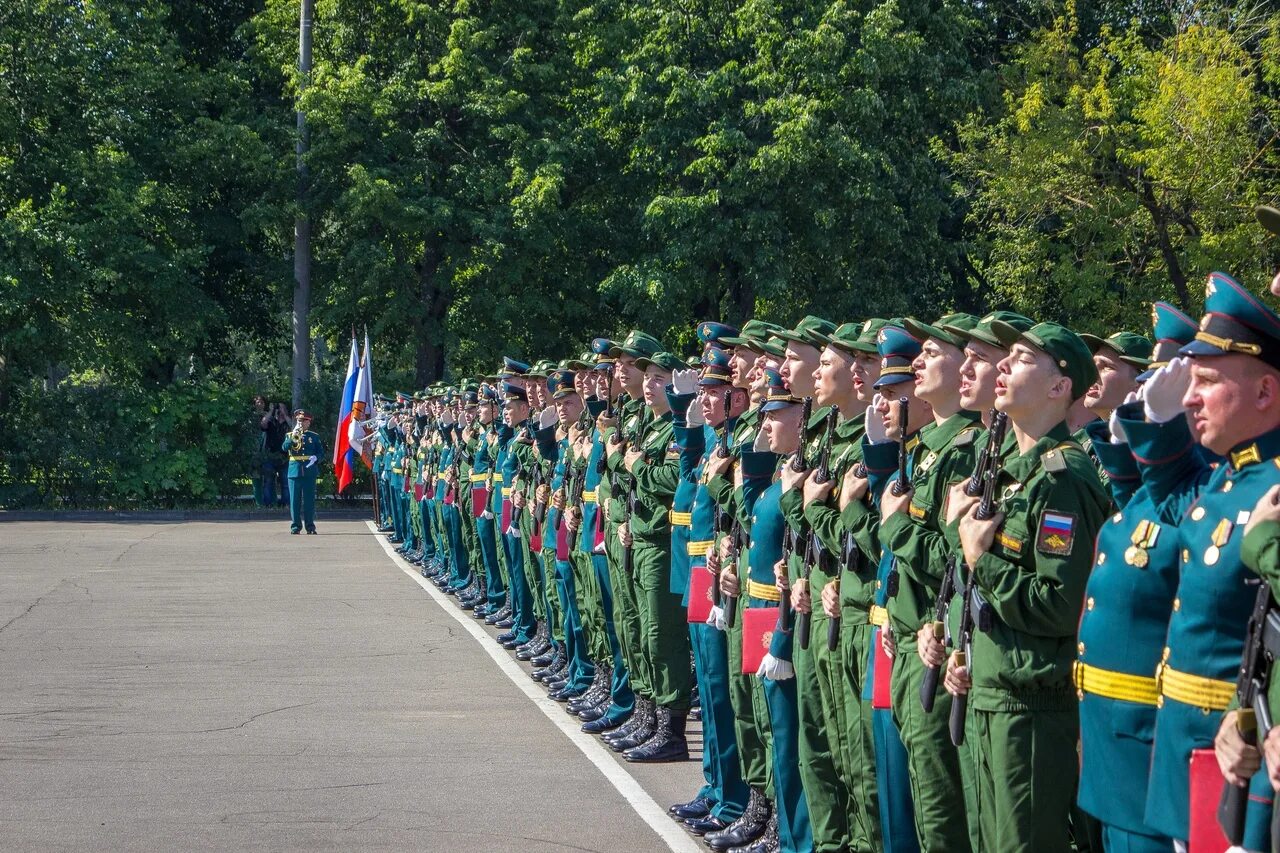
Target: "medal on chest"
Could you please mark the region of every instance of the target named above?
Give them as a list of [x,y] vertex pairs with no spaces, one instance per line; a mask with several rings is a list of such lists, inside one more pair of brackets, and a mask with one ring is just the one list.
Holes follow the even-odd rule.
[[1160,526],[1148,520],[1143,520],[1137,526],[1131,535],[1131,544],[1124,553],[1125,562],[1129,565],[1142,569],[1146,568],[1150,560],[1149,551],[1155,544],[1160,533]]

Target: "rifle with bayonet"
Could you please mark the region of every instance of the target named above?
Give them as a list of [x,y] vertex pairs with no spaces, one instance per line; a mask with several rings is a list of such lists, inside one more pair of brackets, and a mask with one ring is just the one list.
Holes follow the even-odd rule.
[[[968,566],[964,566],[966,581],[961,603],[962,607],[956,656],[957,667],[972,666],[972,642],[974,629],[988,633],[992,626],[992,615],[990,607],[982,597],[976,586],[976,573]],[[998,411],[992,420],[988,440],[991,449],[981,484],[975,484],[971,478],[964,491],[972,496],[973,490],[980,489],[981,496],[975,515],[980,520],[990,519],[996,513],[996,490],[1002,467],[1001,449],[1008,423],[1007,414]],[[949,724],[953,745],[960,746],[964,743],[968,693],[964,693],[953,697]]]
[[[812,411],[812,397],[806,397],[803,402],[801,415],[798,427],[797,446],[789,463],[790,470],[796,473],[803,473],[809,469],[805,457],[805,430]],[[799,533],[788,523],[785,527],[781,560],[784,573],[789,573],[790,560],[800,550]],[[779,598],[779,628],[784,631],[790,630],[791,616],[790,597],[785,591]]]

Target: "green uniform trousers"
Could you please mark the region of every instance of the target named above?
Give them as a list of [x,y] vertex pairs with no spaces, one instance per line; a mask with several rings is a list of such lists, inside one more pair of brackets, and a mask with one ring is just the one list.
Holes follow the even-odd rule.
[[939,683],[932,713],[926,713],[921,706],[919,695],[926,668],[918,656],[915,638],[898,636],[891,683],[893,715],[907,753],[916,833],[922,851],[929,853],[968,853],[970,849],[969,829],[966,821],[961,819],[967,804],[966,783],[972,791],[973,779],[969,768],[962,768],[961,755],[951,741],[949,727],[951,697]]
[[846,724],[844,695],[845,685],[840,650],[827,650],[827,618],[820,608],[812,617],[808,650],[795,643],[792,655],[797,692],[799,721],[798,744],[801,776],[807,801],[814,849],[820,853],[847,850],[849,842],[848,795],[852,781],[844,765],[847,750],[844,744]]
[[640,605],[642,640],[650,668],[649,681],[652,691],[651,697],[658,705],[666,707],[678,714],[685,714],[690,708],[693,680],[687,613],[680,595],[670,592],[671,564],[670,535],[664,531],[661,540],[635,537],[633,547],[635,575]]
[[605,540],[613,598],[614,624],[623,657],[630,676],[631,688],[635,694],[650,699],[653,693],[649,680],[649,667],[645,654],[639,607],[637,600],[637,585],[633,575],[626,572],[623,567],[623,548],[617,537],[618,525],[607,523]]
[[1068,836],[1068,823],[1075,802],[1078,764],[1078,713],[1075,709],[1059,711],[984,712],[968,709],[966,740],[972,740],[976,772],[980,851],[1055,853],[1068,853],[1073,849]]
[[846,755],[844,763],[849,777],[848,820],[852,851],[879,851],[883,850],[873,734],[871,703],[862,700],[864,681],[869,674],[867,670],[873,626],[868,623],[866,612],[844,608],[841,621],[841,663],[847,686],[844,695],[845,745]]
[[573,548],[570,553],[570,560],[575,581],[575,589],[580,617],[590,659],[598,664],[612,661],[612,652],[605,629],[602,602],[602,595],[597,577],[589,555]]

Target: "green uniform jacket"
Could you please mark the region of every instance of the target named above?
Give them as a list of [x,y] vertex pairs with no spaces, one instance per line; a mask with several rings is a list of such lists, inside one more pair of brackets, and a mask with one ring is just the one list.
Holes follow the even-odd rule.
[[997,509],[1004,516],[991,547],[972,567],[978,589],[995,613],[991,632],[974,631],[972,670],[974,685],[970,700],[974,709],[983,711],[1068,710],[1077,702],[1071,678],[1075,652],[1076,632],[1093,555],[1093,542],[1107,515],[1110,501],[1098,478],[1091,458],[1071,439],[1065,425],[1060,423],[1026,452],[1008,459],[999,478]]
[[669,512],[679,479],[679,450],[673,440],[672,414],[668,412],[660,417],[650,420],[641,433],[639,446],[644,456],[634,467],[633,474],[636,484],[636,504],[631,519],[630,529],[633,535],[651,540],[669,540],[671,523]]

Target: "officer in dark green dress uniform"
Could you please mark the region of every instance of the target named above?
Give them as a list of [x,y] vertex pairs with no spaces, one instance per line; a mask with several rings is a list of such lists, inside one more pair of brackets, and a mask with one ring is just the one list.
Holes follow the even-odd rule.
[[315,492],[320,460],[324,453],[324,445],[319,435],[309,429],[312,419],[309,413],[300,408],[294,411],[295,427],[285,438],[282,448],[289,458],[288,476],[290,483],[291,533],[298,534],[305,527],[307,534],[315,534]]

